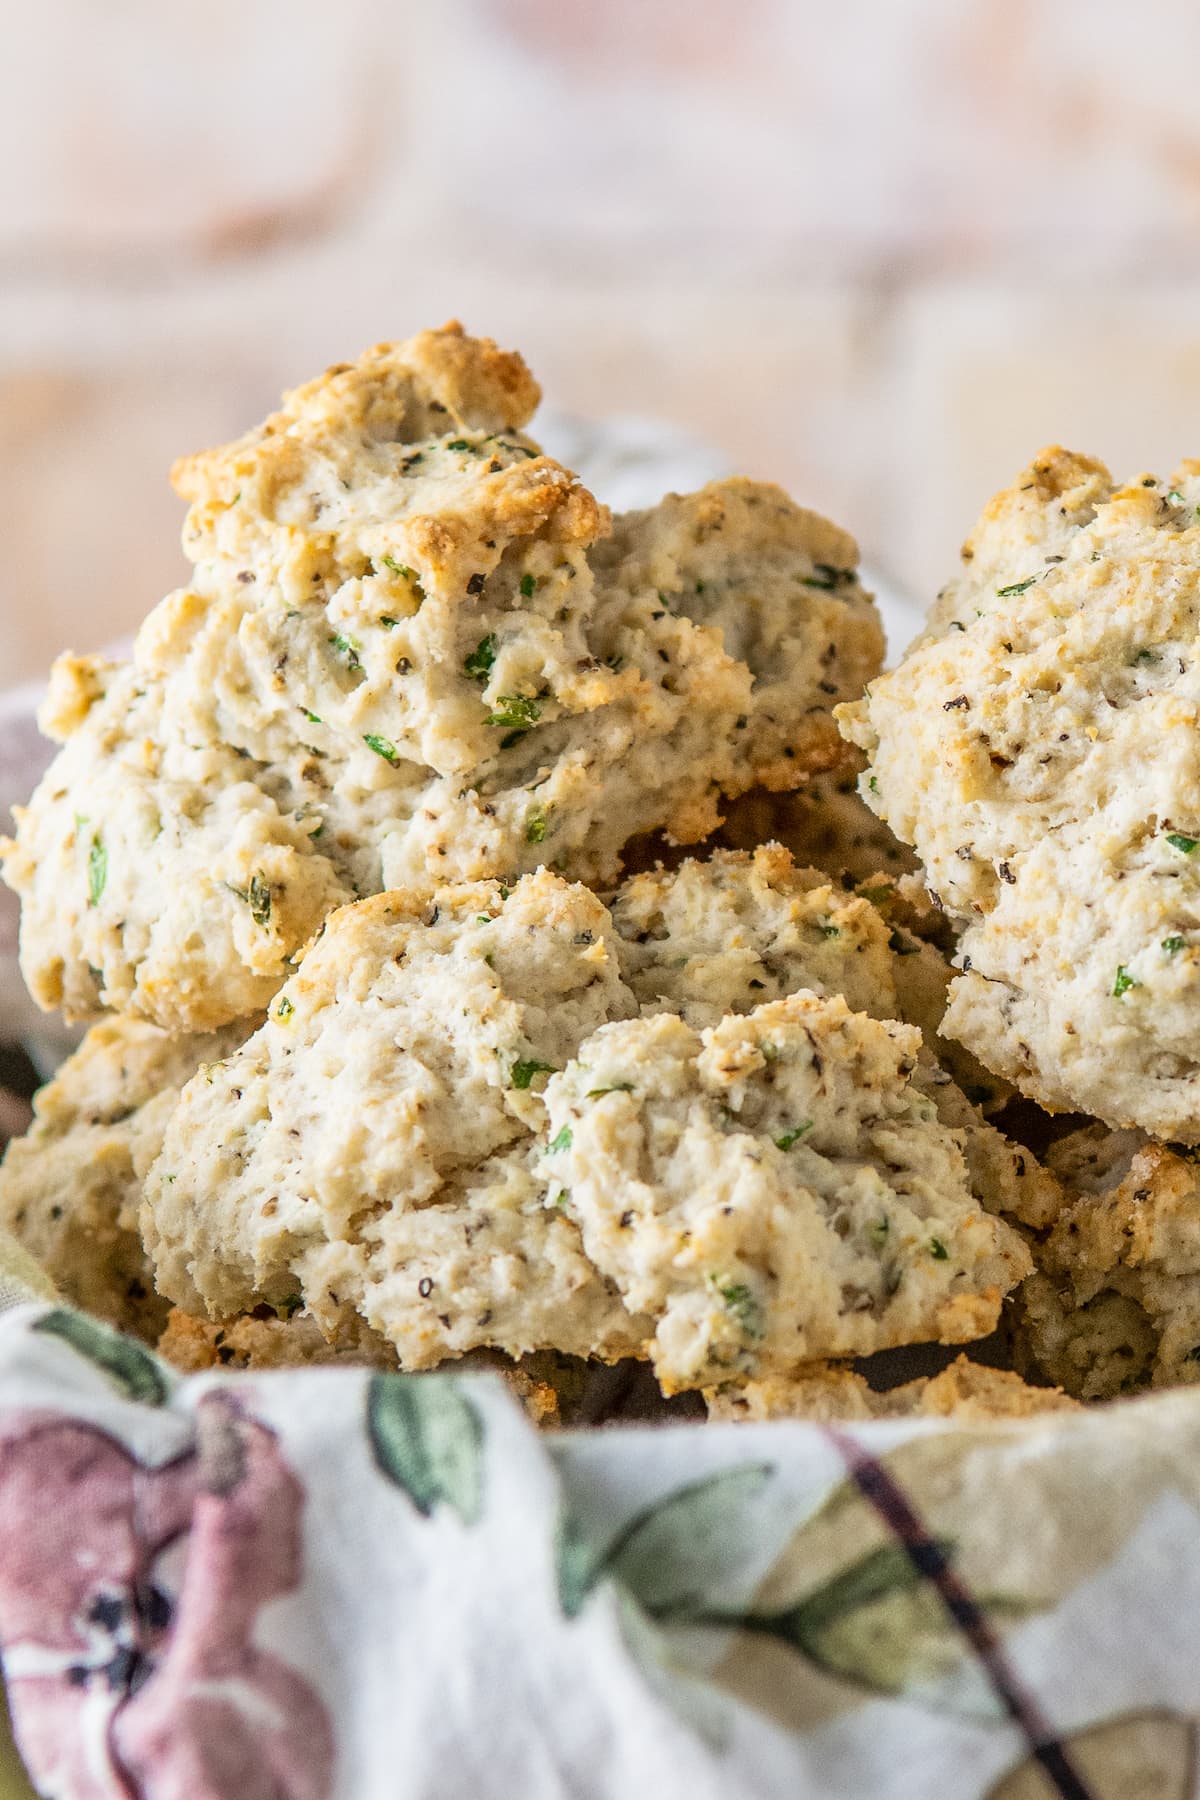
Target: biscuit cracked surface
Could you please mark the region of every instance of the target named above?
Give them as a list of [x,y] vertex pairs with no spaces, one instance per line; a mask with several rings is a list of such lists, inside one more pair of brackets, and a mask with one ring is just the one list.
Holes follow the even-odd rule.
[[944,593],[927,632],[894,672],[872,683],[864,699],[840,711],[844,730],[869,756],[862,795],[922,859],[931,886],[964,928],[944,1029],[1027,1094],[1054,1109],[1086,1111],[1118,1127],[1139,1125],[1159,1137],[1191,1142],[1200,1138],[1200,723],[1200,465],[1187,464],[1165,485],[1147,476],[1118,489],[1100,464],[1048,450],[988,508],[966,548],[966,573]]
[[641,1336],[620,1300],[584,1256],[575,1223],[544,1199],[533,1165],[545,1080],[602,1021],[631,1015],[636,1004],[622,980],[607,912],[592,894],[543,870],[507,890],[497,883],[468,884],[429,895],[385,894],[339,911],[274,1004],[266,1023],[235,1055],[190,1082],[146,1183],[142,1228],[160,1289],[191,1312],[223,1317],[302,1293],[311,1314],[330,1332],[356,1313],[398,1348],[407,1367],[421,1367],[484,1345],[519,1354],[542,1347],[615,1356],[636,1350]]
[[1066,1201],[1045,1241],[1037,1247],[1037,1271],[1023,1289],[1017,1302],[1018,1346],[1025,1364],[1084,1400],[1107,1399],[1144,1388],[1193,1384],[1200,1380],[1200,1172],[1191,1156],[1153,1142],[1137,1131],[1110,1132],[1097,1124],[1072,1133],[1053,1147],[1047,1160],[1065,1189]]
[[[739,1319],[713,1283],[750,1294],[775,1258],[784,1280],[760,1354],[774,1367],[932,1335],[962,1341],[990,1330],[1003,1295],[1027,1269],[1025,1247],[998,1214],[1021,1212],[1012,1151],[920,1050],[919,1032],[893,1019],[888,924],[868,902],[824,881],[777,847],[630,879],[607,907],[590,890],[543,870],[509,888],[494,882],[374,897],[337,911],[243,1048],[188,1083],[146,1182],[141,1223],[160,1289],[189,1312],[219,1318],[298,1301],[331,1337],[359,1317],[415,1368],[487,1347],[518,1356],[545,1348],[608,1360],[650,1353],[666,1386],[698,1386],[726,1352],[740,1371],[729,1327]],[[730,1181],[742,1186],[724,1274],[701,1233],[661,1288],[631,1280],[603,1220],[623,1215],[639,1165],[631,1116],[659,1148],[676,1098],[700,1082],[689,1112],[691,1205],[720,1218]],[[769,1033],[762,1088],[739,1137],[726,1110],[730,1046]],[[666,1350],[680,1306],[709,1313],[714,1343],[693,1361]],[[584,1074],[618,1055],[619,1076]],[[608,1119],[621,1145],[590,1137]],[[848,1009],[843,988],[882,1017]]]
[[76,657],[59,665],[44,723],[65,747],[19,819],[4,875],[23,898],[22,967],[37,1001],[83,1018],[108,1007],[180,1032],[206,1031],[266,1005],[310,934],[338,905],[388,888],[520,875],[545,863],[588,883],[615,878],[628,839],[660,828],[689,843],[716,829],[721,798],[757,786],[791,788],[843,756],[831,709],[878,669],[883,645],[875,607],[857,583],[853,540],[770,485],[733,479],[614,521],[580,482],[523,433],[539,393],[522,360],[453,327],[373,350],[287,396],[281,411],[237,443],[179,464],[175,484],[191,504],[183,539],[194,576],[149,615],[127,667]]
[[69,1301],[137,1335],[154,1337],[165,1314],[137,1228],[141,1183],[159,1151],[170,1115],[186,1082],[204,1062],[226,1055],[246,1036],[253,1022],[207,1036],[173,1039],[146,1022],[117,1018],[98,1023],[36,1097],[34,1121],[26,1135],[10,1142],[0,1168],[0,1221],[44,1269]]
[[880,1391],[871,1388],[863,1375],[850,1367],[818,1366],[791,1379],[770,1378],[707,1392],[708,1417],[719,1422],[762,1422],[775,1419],[799,1419],[830,1423],[904,1417],[950,1417],[973,1424],[1003,1420],[1022,1420],[1042,1413],[1072,1410],[1076,1403],[1058,1388],[1031,1386],[1012,1371],[976,1364],[961,1355],[939,1373]]
[[650,1358],[666,1390],[791,1370],[798,1364],[923,1340],[968,1341],[993,1328],[1003,1296],[1030,1266],[1022,1242],[975,1199],[960,1144],[939,1121],[933,1103],[912,1081],[921,1040],[916,1029],[849,1011],[845,1000],[800,992],[698,1032],[671,1014],[605,1026],[546,1088],[554,1183],[562,1182],[591,1260],[616,1284],[630,1309],[655,1319]]

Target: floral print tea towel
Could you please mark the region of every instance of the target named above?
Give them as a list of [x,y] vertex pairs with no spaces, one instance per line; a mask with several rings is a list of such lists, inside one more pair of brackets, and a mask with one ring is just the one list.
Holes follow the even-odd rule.
[[[440,1373],[410,1376],[332,1369],[179,1379],[141,1347],[76,1312],[43,1302],[0,1315],[0,1647],[15,1736],[37,1792],[64,1800],[634,1800],[729,1800],[730,1796],[896,1800],[1187,1800],[1195,1792],[1200,1670],[1200,1396],[1185,1392],[1007,1425],[895,1420],[838,1430],[805,1425],[633,1428],[540,1437],[496,1378]],[[0,1756],[0,1795],[32,1792]]]

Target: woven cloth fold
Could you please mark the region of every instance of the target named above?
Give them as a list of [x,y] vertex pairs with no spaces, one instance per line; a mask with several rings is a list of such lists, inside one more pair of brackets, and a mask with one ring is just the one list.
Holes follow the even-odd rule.
[[0,1317],[0,1644],[17,1739],[40,1791],[73,1800],[378,1800],[413,1797],[788,1797],[941,1795],[982,1800],[1183,1800],[1193,1792],[1200,1596],[1200,1397],[1184,1392],[1010,1425],[901,1420],[836,1430],[796,1423],[538,1435],[495,1377],[327,1370],[179,1379],[139,1345],[64,1307],[24,1304]]

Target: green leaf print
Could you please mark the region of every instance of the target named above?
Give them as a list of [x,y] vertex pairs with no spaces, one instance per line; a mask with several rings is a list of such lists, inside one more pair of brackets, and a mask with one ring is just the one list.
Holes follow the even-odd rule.
[[455,1377],[439,1374],[374,1373],[368,1386],[368,1430],[374,1457],[381,1471],[405,1491],[418,1511],[428,1518],[442,1502],[457,1512],[464,1525],[474,1525],[482,1508],[483,1421]]
[[65,1309],[56,1309],[37,1318],[31,1327],[34,1331],[61,1338],[80,1355],[98,1367],[129,1399],[150,1405],[162,1405],[169,1395],[165,1370],[151,1353],[131,1339],[120,1335],[109,1327],[81,1313]]
[[746,1534],[745,1507],[758,1497],[772,1473],[770,1465],[748,1465],[711,1476],[673,1492],[639,1512],[612,1538],[600,1545],[586,1540],[569,1518],[560,1526],[557,1561],[560,1605],[566,1617],[576,1617],[589,1593],[605,1576],[612,1575],[652,1618],[671,1623],[705,1616],[709,1591],[720,1582],[732,1555],[741,1556]]
[[[791,1609],[772,1615],[748,1615],[743,1622],[745,1628],[781,1639],[829,1671],[883,1692],[900,1692],[908,1685],[918,1665],[941,1660],[940,1648],[956,1661],[962,1648],[958,1632],[941,1600],[914,1565],[906,1550],[896,1543],[878,1547],[838,1573]],[[949,1556],[952,1546],[943,1543],[940,1548]]]

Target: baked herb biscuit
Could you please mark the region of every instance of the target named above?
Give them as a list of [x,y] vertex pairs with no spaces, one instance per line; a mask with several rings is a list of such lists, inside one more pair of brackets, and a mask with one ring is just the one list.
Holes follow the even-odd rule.
[[1059,1389],[1029,1385],[1013,1372],[974,1363],[961,1354],[937,1375],[920,1378],[883,1391],[872,1389],[862,1374],[848,1366],[815,1366],[790,1378],[773,1378],[711,1390],[705,1395],[709,1418],[717,1422],[761,1422],[787,1418],[829,1423],[903,1417],[951,1417],[960,1422],[976,1423],[1027,1418],[1038,1414],[1072,1409],[1076,1403]]
[[849,1011],[844,1000],[800,993],[698,1032],[670,1013],[602,1027],[546,1090],[554,1183],[561,1182],[590,1258],[617,1286],[630,1309],[654,1319],[651,1360],[665,1390],[792,1371],[801,1363],[924,1340],[967,1341],[994,1327],[1003,1296],[1029,1269],[1028,1255],[1017,1234],[978,1205],[957,1138],[939,1123],[933,1102],[913,1084],[921,1038],[913,1028]]
[[615,522],[573,475],[522,433],[538,392],[522,361],[452,327],[374,350],[286,397],[282,411],[239,442],[180,464],[175,482],[191,503],[184,539],[194,576],[145,620],[128,668],[71,658],[60,667],[46,722],[66,742],[6,846],[5,877],[23,898],[22,964],[35,999],[82,1018],[106,1008],[136,1013],[175,1031],[210,1029],[266,1004],[316,924],[339,904],[389,888],[518,875],[545,864],[590,883],[615,878],[628,839],[664,828],[679,842],[699,841],[719,825],[721,798],[757,785],[793,786],[843,756],[831,710],[879,666],[883,642],[874,608],[857,583],[852,540],[767,485],[733,480]]
[[136,1228],[142,1181],[159,1150],[171,1111],[185,1083],[203,1063],[222,1057],[236,1047],[254,1023],[209,1036],[173,1039],[142,1021],[109,1018],[95,1026],[34,1100],[34,1121],[26,1135],[9,1143],[0,1170],[0,1225],[12,1233],[72,1303],[138,1335],[155,1337],[165,1314]]
[[1193,1142],[1200,1134],[1200,668],[1196,628],[1200,612],[1200,465],[1185,464],[1166,485],[1146,476],[1117,489],[1100,465],[1049,450],[988,510],[970,543],[967,576],[943,602],[934,628],[891,674],[871,682],[864,700],[840,710],[844,730],[870,757],[862,795],[919,855],[932,888],[965,928],[944,1029],[1029,1096],[1055,1109],[1087,1111],[1118,1127],[1138,1125],[1163,1138]]
[[728,851],[629,878],[615,894],[611,906],[626,975],[645,1012],[674,1011],[698,1029],[803,989],[825,996],[843,995],[851,1009],[920,1026],[926,1044],[914,1078],[932,1098],[942,1123],[959,1134],[976,1192],[987,1209],[1040,1228],[1057,1213],[1062,1192],[1031,1155],[984,1122],[977,1106],[1003,1099],[1007,1090],[960,1047],[938,1035],[951,969],[940,951],[910,927],[923,921],[903,889],[880,875],[850,893],[815,870],[798,868],[781,845],[765,845],[752,853]]
[[298,1293],[326,1334],[355,1313],[396,1346],[406,1367],[421,1367],[484,1345],[516,1353],[543,1347],[608,1357],[637,1351],[643,1334],[583,1253],[576,1224],[535,1179],[545,1081],[603,1021],[631,1015],[637,1003],[621,978],[617,943],[605,907],[588,891],[543,871],[507,888],[496,882],[445,888],[436,895],[387,893],[338,911],[273,1004],[266,1024],[228,1061],[197,1076],[185,1089],[147,1183],[141,1225],[161,1290],[191,1313],[226,1317],[265,1303],[285,1307]]
[[897,1017],[889,927],[870,901],[847,892],[818,871],[797,867],[788,851],[770,843],[750,852],[718,851],[705,860],[687,859],[673,871],[660,869],[631,876],[612,897],[612,914],[629,983],[645,1011],[672,1010],[696,1027],[715,1024],[724,1016],[785,996],[802,987],[820,994],[844,994],[850,1007],[882,1017]]
[[1037,1270],[1018,1300],[1019,1344],[1025,1362],[1082,1399],[1106,1399],[1141,1388],[1188,1384],[1200,1380],[1200,1172],[1191,1155],[1151,1141],[1137,1131],[1113,1133],[1095,1125],[1070,1135],[1052,1148],[1047,1159],[1066,1190],[1067,1200],[1046,1240],[1034,1245]]

